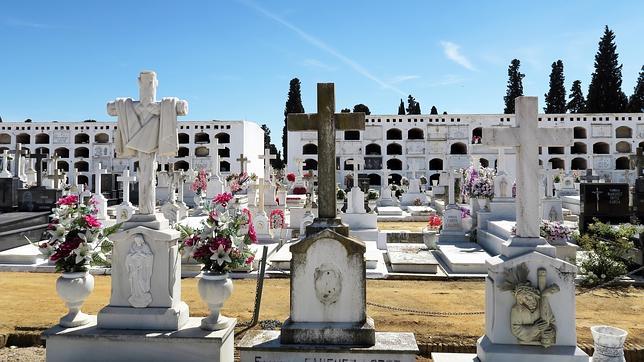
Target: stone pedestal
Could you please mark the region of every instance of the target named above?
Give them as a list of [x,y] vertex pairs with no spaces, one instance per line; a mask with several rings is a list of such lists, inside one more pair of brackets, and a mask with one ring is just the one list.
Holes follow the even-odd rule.
[[181,299],[181,262],[178,251],[179,232],[173,229],[155,230],[140,226],[113,234],[110,238],[114,243],[112,255],[112,283],[110,303],[98,313],[98,327],[102,329],[177,330],[188,322],[189,307]]
[[98,328],[96,321],[84,326],[73,328],[63,328],[59,326],[55,326],[42,333],[47,345],[47,361],[54,362],[117,361],[160,361],[195,362],[200,361],[233,362],[234,350],[234,327],[236,323],[234,319],[227,328],[217,331],[204,331],[199,328],[202,318],[190,318],[181,329],[161,334],[158,330],[115,330]]
[[271,231],[268,217],[265,211],[258,211],[253,217],[253,222],[255,229],[258,241],[265,242],[272,242],[273,236]]

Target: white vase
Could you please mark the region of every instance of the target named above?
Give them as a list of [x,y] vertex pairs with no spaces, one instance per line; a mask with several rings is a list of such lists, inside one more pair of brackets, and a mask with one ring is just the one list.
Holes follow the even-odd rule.
[[561,190],[562,187],[562,183],[560,182],[555,182],[554,185],[555,190]]
[[377,205],[377,200],[368,200],[368,206],[370,210],[370,213],[375,213],[375,209]]
[[574,188],[575,190],[579,190],[580,188],[580,183],[578,182],[574,182]]
[[336,199],[336,205],[337,213],[340,214],[342,213],[342,209],[344,206],[345,199]]
[[65,272],[57,279],[56,286],[56,290],[58,295],[65,303],[69,310],[67,314],[60,319],[59,324],[63,327],[69,328],[81,326],[89,323],[90,317],[86,314],[81,312],[80,308],[84,302],[94,289],[94,277],[87,271],[85,272]]
[[432,186],[438,186],[438,184],[439,180],[434,179],[433,181],[432,179]]
[[230,318],[220,315],[220,311],[225,301],[231,296],[233,289],[233,283],[227,273],[223,274],[207,273],[202,274],[198,282],[198,288],[201,298],[207,303],[210,310],[210,315],[201,321],[201,329],[211,331],[220,330],[226,328],[230,322]]
[[482,211],[485,210],[486,206],[487,200],[486,198],[478,198],[476,199],[480,210]]
[[623,346],[628,333],[621,329],[608,326],[592,326],[591,331],[594,342],[594,352],[592,358],[593,362],[621,362],[625,361]]
[[200,209],[202,206],[202,197],[201,193],[196,193],[193,198],[193,202],[195,203],[195,208]]
[[438,231],[436,230],[425,228],[422,233],[423,235],[423,241],[426,246],[431,250],[435,250],[437,247],[437,239]]

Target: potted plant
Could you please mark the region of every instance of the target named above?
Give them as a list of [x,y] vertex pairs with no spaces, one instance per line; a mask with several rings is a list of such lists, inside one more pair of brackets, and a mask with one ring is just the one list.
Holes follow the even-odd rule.
[[56,290],[60,298],[64,300],[69,310],[67,314],[60,319],[59,324],[64,327],[76,327],[90,323],[90,317],[79,310],[94,288],[94,278],[89,272],[91,266],[109,266],[110,262],[106,255],[112,248],[112,243],[107,237],[120,228],[121,223],[108,228],[103,228],[101,223],[96,219],[97,211],[94,204],[88,200],[84,202],[80,201],[78,195],[71,194],[58,199],[47,232],[49,239],[36,245],[39,249],[51,262],[55,263],[56,271],[62,272],[56,283]]
[[370,211],[370,213],[375,213],[375,209],[379,198],[379,194],[376,190],[372,189],[369,189],[367,195],[367,201]]
[[342,189],[337,187],[336,192],[336,208],[338,212],[339,213],[340,213],[344,205],[346,197],[346,192]]
[[228,206],[233,197],[232,193],[224,193],[216,195],[208,212],[208,216],[199,227],[195,229],[193,234],[185,236],[180,247],[185,250],[193,258],[204,265],[198,283],[198,288],[200,296],[208,305],[211,312],[209,316],[203,319],[200,327],[205,330],[219,330],[225,328],[228,324],[230,319],[220,315],[220,309],[232,293],[233,285],[228,273],[231,271],[252,265],[254,254],[249,247],[250,244],[256,242],[257,238],[249,211],[245,209],[241,211]]
[[555,175],[553,180],[554,186],[556,190],[560,190],[562,185],[562,178],[560,174],[556,174],[558,175]]
[[493,185],[489,178],[485,177],[478,177],[472,182],[471,189],[471,195],[469,196],[476,198],[480,209],[485,209],[487,201],[494,196],[494,190]]
[[550,244],[555,245],[565,245],[570,240],[572,233],[571,229],[560,222],[554,221],[542,220],[540,228],[540,236],[544,237]]
[[208,180],[207,175],[205,169],[200,169],[197,174],[191,186],[191,190],[195,193],[194,199],[193,200],[195,204],[197,209],[202,209],[203,198],[207,190],[207,184]]
[[442,226],[442,221],[441,217],[434,213],[432,213],[429,217],[427,226],[423,230],[423,240],[426,246],[430,249],[436,249],[436,242],[437,236]]

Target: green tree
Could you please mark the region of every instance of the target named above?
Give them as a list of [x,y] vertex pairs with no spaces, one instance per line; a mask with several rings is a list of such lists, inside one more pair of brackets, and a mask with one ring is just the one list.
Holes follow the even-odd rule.
[[271,138],[270,134],[271,132],[269,128],[266,124],[262,124],[261,127],[261,128],[264,132],[264,149],[269,149],[271,142]]
[[596,113],[603,113],[624,112],[628,103],[628,98],[621,89],[622,79],[622,66],[618,61],[618,53],[616,52],[615,37],[614,33],[606,25],[604,34],[600,40],[598,51],[596,55],[594,64],[595,70],[592,75],[587,97],[587,112]]
[[402,99],[400,99],[400,102],[398,110],[398,115],[405,115],[405,108],[404,103]]
[[644,112],[644,66],[642,66],[636,85],[634,89],[633,95],[631,95],[628,106],[628,112]]
[[288,141],[287,118],[288,113],[304,113],[304,108],[302,104],[300,86],[300,82],[298,78],[294,78],[290,81],[289,88],[288,97],[285,105],[284,116],[284,124],[282,138],[282,147],[284,158],[284,163],[287,164],[288,152]]
[[508,69],[508,78],[506,94],[504,97],[505,106],[504,111],[505,114],[511,114],[515,113],[515,98],[523,95],[523,90],[522,79],[524,78],[525,74],[520,73],[519,69],[520,67],[520,61],[517,59],[513,59]]
[[283,169],[285,165],[280,151],[278,151],[275,145],[271,143],[269,147],[270,153],[276,155],[277,157],[276,159],[272,159],[270,160],[271,166],[275,169]]
[[569,101],[566,106],[567,110],[571,113],[580,113],[585,112],[586,107],[586,103],[581,87],[581,80],[575,80],[572,85],[571,92],[569,96]]
[[349,113],[352,111],[348,108],[344,108],[339,112],[344,113]]
[[548,114],[557,113],[566,113],[566,91],[564,85],[564,66],[562,60],[558,60],[552,63],[552,70],[550,76],[548,93],[544,95],[546,107],[544,107],[544,112]]
[[432,106],[430,113],[432,115],[438,115],[438,111],[436,107],[434,106]]
[[370,115],[371,113],[369,107],[363,104],[356,104],[353,109],[353,112],[362,112],[366,114],[364,115]]
[[408,115],[416,115],[421,114],[420,111],[420,106],[419,104],[412,95],[408,95],[408,106],[406,109]]

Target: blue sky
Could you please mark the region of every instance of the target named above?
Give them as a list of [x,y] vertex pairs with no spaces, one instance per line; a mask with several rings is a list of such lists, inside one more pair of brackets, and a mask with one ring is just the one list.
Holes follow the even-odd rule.
[[580,79],[586,94],[599,39],[605,24],[614,30],[623,71],[623,90],[630,96],[643,61],[644,1],[568,1],[564,2],[474,1],[296,1],[235,1],[136,2],[44,1],[3,2],[0,14],[0,115],[5,121],[109,119],[105,112],[105,102],[121,96],[138,96],[136,77],[144,69],[156,70],[159,80],[158,97],[177,96],[190,101],[190,114],[185,119],[246,119],[269,124],[275,136],[280,135],[289,80],[297,76],[302,82],[302,96],[306,112],[316,111],[316,82],[336,82],[337,110],[364,102],[374,114],[395,114],[400,99],[413,94],[426,114],[432,105],[450,113],[502,113],[509,62],[513,58],[521,59],[525,94],[541,97],[547,90],[551,63],[559,58],[564,61],[567,91],[574,79]]

